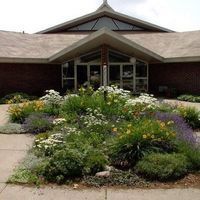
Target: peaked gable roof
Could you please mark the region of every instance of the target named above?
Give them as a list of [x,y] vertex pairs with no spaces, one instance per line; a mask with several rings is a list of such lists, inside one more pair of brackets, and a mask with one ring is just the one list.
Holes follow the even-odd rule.
[[111,8],[107,1],[104,1],[102,5],[94,12],[91,13],[75,19],[70,21],[65,22],[55,26],[49,28],[39,32],[37,33],[43,33],[41,34],[48,33],[56,33],[60,31],[67,30],[75,26],[77,26],[95,19],[106,16],[109,17],[137,26],[141,28],[146,29],[151,31],[166,32],[173,32],[173,31],[156,25],[130,16],[117,12]]

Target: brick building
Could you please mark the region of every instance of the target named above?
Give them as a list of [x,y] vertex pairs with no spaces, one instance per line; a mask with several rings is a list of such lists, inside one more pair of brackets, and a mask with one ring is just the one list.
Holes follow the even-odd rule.
[[122,88],[130,90],[134,93],[147,92],[158,94],[168,94],[173,92],[184,93],[200,94],[200,31],[184,32],[174,32],[165,28],[122,14],[113,10],[105,0],[104,3],[94,12],[81,17],[55,26],[34,34],[29,34],[0,31],[0,96],[14,92],[25,92],[30,94],[39,95],[43,93],[46,89],[54,89],[59,91],[76,90],[81,86],[85,87],[92,86],[96,88],[102,85],[108,85],[115,84]]

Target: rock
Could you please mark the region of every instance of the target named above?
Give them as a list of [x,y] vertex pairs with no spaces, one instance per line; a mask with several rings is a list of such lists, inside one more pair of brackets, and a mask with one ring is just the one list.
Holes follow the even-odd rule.
[[95,174],[95,176],[100,177],[109,177],[110,175],[110,171],[101,171],[103,172],[99,172]]
[[76,189],[80,186],[78,184],[74,184],[73,187],[73,189]]
[[106,165],[105,167],[105,171],[110,171],[111,172],[114,168],[114,167]]

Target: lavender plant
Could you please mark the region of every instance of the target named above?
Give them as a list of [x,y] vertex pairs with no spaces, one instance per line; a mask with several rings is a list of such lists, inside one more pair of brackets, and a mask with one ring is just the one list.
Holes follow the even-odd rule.
[[170,113],[156,112],[155,114],[155,118],[161,121],[166,122],[168,123],[173,122],[173,125],[177,133],[177,138],[181,140],[182,141],[189,143],[189,144],[194,146],[198,145],[198,140],[197,136],[193,131],[192,129],[186,122],[182,117],[176,114]]

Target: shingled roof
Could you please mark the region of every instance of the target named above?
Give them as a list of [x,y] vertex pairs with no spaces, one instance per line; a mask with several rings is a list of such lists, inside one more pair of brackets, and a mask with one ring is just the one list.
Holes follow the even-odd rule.
[[103,39],[108,36],[112,39],[118,40],[123,45],[128,45],[133,47],[137,50],[141,50],[145,54],[147,54],[155,58],[161,62],[185,62],[200,61],[200,31],[196,31],[177,33],[153,33],[145,34],[117,33],[113,31],[104,28],[91,34],[86,33],[68,34],[27,34],[12,32],[0,31],[0,62],[38,62],[43,63],[52,62],[54,57],[57,58],[60,52],[65,53],[69,53],[82,46],[88,44],[92,45],[91,44],[96,36],[100,39],[98,44],[102,43],[103,45],[105,42],[109,43],[109,41]]

